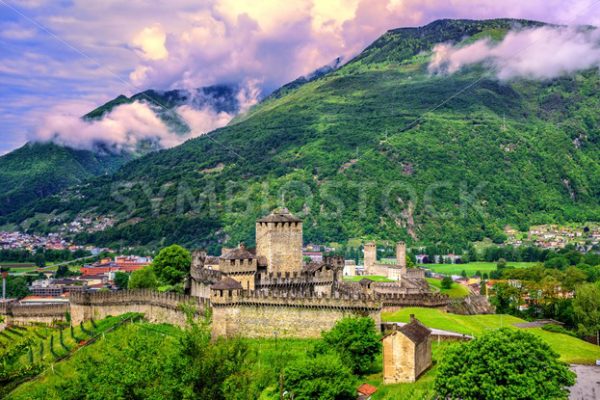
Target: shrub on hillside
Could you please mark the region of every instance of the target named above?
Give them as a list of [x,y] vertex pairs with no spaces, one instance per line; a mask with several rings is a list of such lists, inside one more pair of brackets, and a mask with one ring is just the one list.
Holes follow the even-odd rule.
[[374,321],[368,317],[347,317],[337,322],[335,326],[329,331],[322,334],[323,340],[317,346],[317,351],[324,353],[332,349],[338,354],[344,364],[350,368],[355,374],[363,374],[369,372],[377,355],[381,352],[381,347],[380,336],[376,329]]
[[350,400],[356,398],[356,383],[354,378],[348,365],[342,362],[337,354],[329,354],[327,355],[320,355],[313,358],[302,358],[291,364],[285,369],[284,376],[284,389],[289,392],[292,398],[296,400],[310,400],[314,399],[329,400]]
[[507,399],[568,399],[568,387],[575,383],[575,374],[563,363],[558,360],[558,355],[541,339],[529,333],[514,329],[504,328],[486,334],[466,344],[452,346],[446,351],[438,369],[435,384],[435,389],[440,397],[446,399],[479,400],[492,399],[496,400]]

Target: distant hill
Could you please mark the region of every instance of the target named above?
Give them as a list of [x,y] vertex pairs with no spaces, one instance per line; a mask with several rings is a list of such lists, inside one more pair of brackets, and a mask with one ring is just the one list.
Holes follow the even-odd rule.
[[128,155],[107,153],[101,154],[85,150],[76,150],[49,143],[29,143],[16,150],[0,157],[0,187],[4,189],[0,194],[0,215],[4,215],[19,209],[27,209],[29,205],[40,199],[56,193],[69,186],[80,183],[91,177],[111,174],[132,157]]
[[[161,149],[154,143],[139,143],[134,153],[114,150],[109,143],[98,143],[93,151],[72,149],[51,143],[38,143],[32,142],[12,152],[0,157],[0,187],[4,189],[0,196],[0,216],[8,214],[20,209],[27,210],[30,204],[38,200],[57,193],[70,186],[79,184],[92,177],[112,174],[125,163],[141,155]],[[237,96],[240,88],[236,85],[217,85],[197,89],[192,92],[184,90],[159,91],[149,90],[128,97],[121,95],[83,116],[87,120],[100,119],[120,105],[138,101],[149,105],[174,133],[187,134],[191,129],[172,109],[185,104],[197,109],[210,107],[217,112],[238,113],[240,106]]]
[[[576,221],[600,220],[600,123],[597,109],[600,78],[597,69],[546,81],[518,80],[500,82],[478,65],[449,76],[432,76],[426,71],[434,44],[446,42],[461,43],[484,37],[500,38],[514,27],[541,26],[539,22],[502,19],[487,21],[441,20],[419,28],[405,28],[388,31],[348,64],[267,99],[228,126],[168,150],[153,153],[128,163],[111,176],[96,178],[78,192],[70,190],[4,217],[3,222],[19,223],[38,212],[52,212],[75,217],[78,213],[115,214],[119,222],[108,231],[82,236],[78,239],[102,244],[121,243],[161,245],[177,242],[190,246],[212,246],[254,242],[254,220],[283,201],[294,212],[305,216],[305,241],[343,241],[353,237],[404,240],[414,243],[444,243],[457,246],[485,238],[501,241],[505,224],[524,229],[533,224]],[[114,188],[124,189],[115,197]]]

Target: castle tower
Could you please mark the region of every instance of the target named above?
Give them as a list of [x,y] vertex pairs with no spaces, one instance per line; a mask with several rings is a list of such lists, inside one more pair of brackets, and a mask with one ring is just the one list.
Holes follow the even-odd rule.
[[256,221],[256,254],[258,258],[265,257],[267,265],[267,272],[271,273],[284,272],[301,272],[303,265],[302,248],[303,242],[302,221],[298,218],[292,215],[286,208],[274,211],[269,215]]
[[396,264],[402,268],[402,269],[406,269],[406,244],[401,241],[396,244]]
[[364,266],[366,274],[370,274],[377,260],[377,250],[375,242],[369,242],[364,245]]

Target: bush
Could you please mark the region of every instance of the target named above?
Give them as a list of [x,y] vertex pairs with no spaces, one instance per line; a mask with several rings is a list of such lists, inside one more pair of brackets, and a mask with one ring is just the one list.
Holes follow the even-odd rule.
[[356,399],[356,383],[349,367],[335,354],[328,355],[321,355],[314,358],[302,358],[288,366],[285,370],[284,375],[284,386],[286,390],[292,394],[294,400],[310,400],[314,399],[331,400]]
[[446,276],[442,279],[441,284],[441,288],[444,289],[451,289],[452,287],[453,281],[450,276]]
[[131,289],[156,289],[158,286],[158,281],[153,269],[151,265],[144,268],[136,271],[132,273],[127,286]]
[[508,328],[504,328],[486,334],[466,344],[452,346],[446,352],[439,366],[435,383],[435,389],[440,397],[446,399],[478,400],[491,399],[567,399],[569,393],[567,388],[575,383],[575,374],[563,363],[558,360],[558,355],[541,339],[529,333]]
[[324,353],[331,349],[335,351],[346,366],[348,366],[355,374],[362,374],[369,372],[377,355],[381,352],[381,347],[380,336],[376,329],[374,321],[368,317],[347,317],[338,321],[334,327],[329,331],[322,334],[323,340],[317,347],[318,352]]

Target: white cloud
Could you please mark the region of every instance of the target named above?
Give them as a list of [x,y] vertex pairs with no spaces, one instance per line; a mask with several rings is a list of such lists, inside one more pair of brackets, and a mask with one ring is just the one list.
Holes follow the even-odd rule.
[[9,40],[25,40],[34,38],[36,35],[36,30],[32,28],[23,27],[17,24],[4,24],[0,29],[0,37]]
[[466,66],[483,63],[494,71],[499,79],[509,79],[517,77],[533,79],[550,79],[563,75],[600,66],[600,31],[596,29],[578,29],[571,27],[542,27],[538,28],[509,32],[500,43],[494,43],[487,39],[483,39],[463,47],[449,44],[440,44],[435,46],[429,67],[429,71],[435,73],[454,73]]
[[145,28],[136,35],[133,39],[133,45],[139,49],[144,59],[153,60],[159,60],[164,59],[168,56],[168,52],[165,46],[166,34],[160,24],[156,24]]
[[86,121],[81,118],[79,113],[74,114],[72,108],[57,107],[47,114],[38,128],[30,139],[37,141],[52,141],[59,144],[80,149],[93,149],[99,144],[109,144],[113,150],[135,150],[139,140],[152,140],[167,148],[177,144],[166,126],[147,105],[139,102],[128,104],[120,105],[100,120]]

